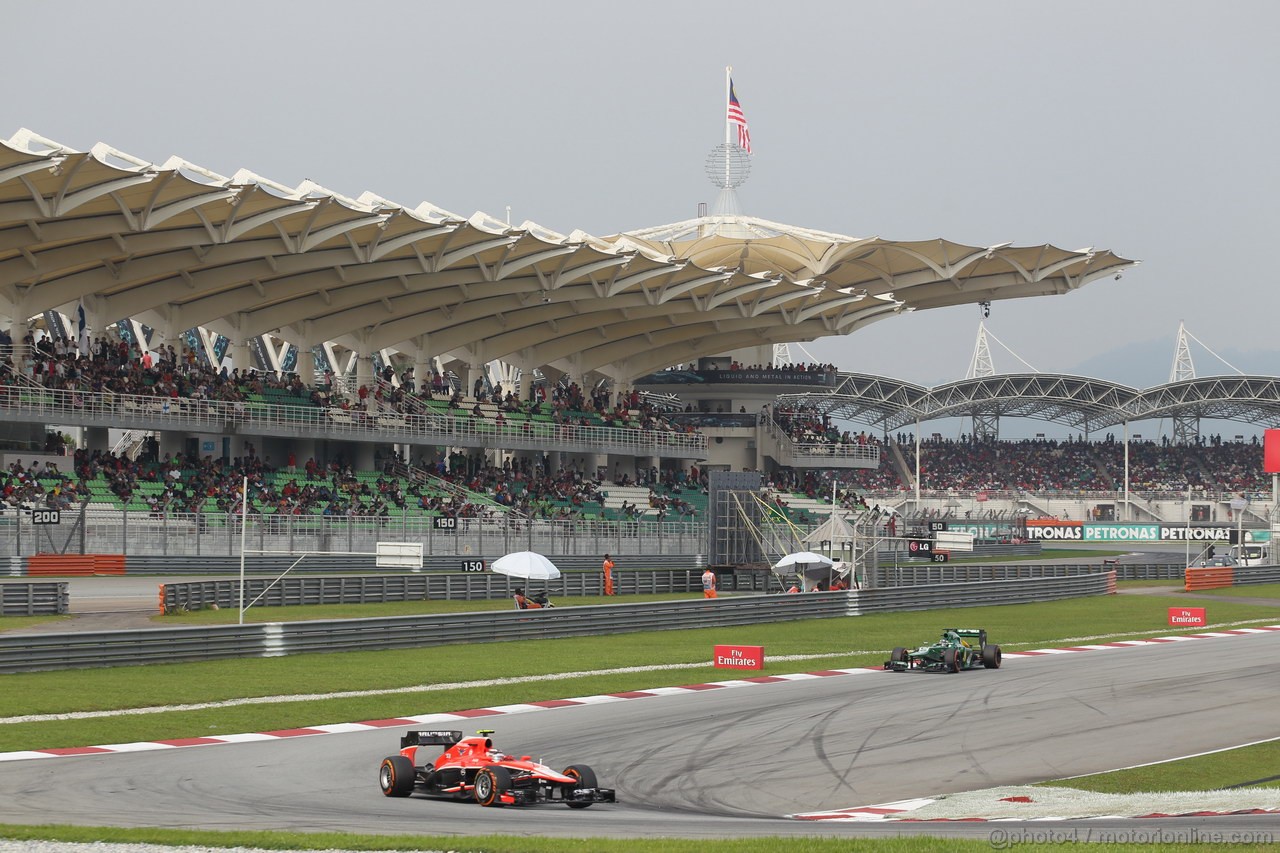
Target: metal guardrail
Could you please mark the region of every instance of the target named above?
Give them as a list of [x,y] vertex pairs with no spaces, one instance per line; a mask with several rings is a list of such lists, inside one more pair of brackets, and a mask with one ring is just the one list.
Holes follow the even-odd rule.
[[1235,567],[1233,572],[1234,586],[1273,583],[1280,582],[1280,566],[1254,566],[1252,567]]
[[616,634],[633,632],[728,626],[859,615],[863,613],[1009,604],[1106,594],[1113,572],[1069,577],[911,588],[787,595],[759,595],[703,600],[561,608],[530,611],[499,610],[476,613],[189,628],[177,628],[53,635],[0,635],[0,673],[246,657],[271,657],[304,653],[427,647],[437,645]]
[[998,581],[1025,578],[1071,577],[1096,573],[1114,569],[1118,580],[1165,579],[1181,582],[1185,569],[1181,564],[1119,564],[1099,566],[1096,562],[1088,564],[1038,564],[1018,563],[981,565],[971,564],[936,564],[902,565],[895,567],[881,566],[877,573],[878,587],[898,587],[983,581]]
[[69,612],[69,586],[67,582],[49,582],[15,583],[0,583],[0,616],[62,615]]
[[898,612],[974,606],[988,606],[1037,602],[1108,594],[1114,581],[1112,572],[1096,572],[1067,577],[1049,577],[967,583],[958,583],[864,590],[852,595],[854,612],[849,615],[861,615],[877,612]]
[[[258,577],[245,579],[245,600],[260,606],[281,606],[339,604],[359,604],[392,601],[511,599],[517,586],[546,593],[551,597],[602,595],[603,578],[599,571],[568,572],[551,581],[527,581],[494,573],[379,575],[334,577],[318,576],[289,576],[277,579]],[[165,613],[203,609],[215,605],[221,608],[237,608],[240,601],[239,578],[163,584],[159,590]],[[618,594],[653,594],[701,591],[700,571],[681,569],[637,572],[614,571],[614,587]]]
[[192,399],[8,386],[0,386],[0,408],[13,420],[49,421],[62,424],[155,430],[181,430],[214,433],[235,432],[252,435],[271,435],[475,447],[501,446],[507,449],[585,450],[590,452],[703,459],[707,453],[706,437],[700,433],[551,423],[511,422],[500,426],[493,420],[434,414],[377,413],[318,407]]

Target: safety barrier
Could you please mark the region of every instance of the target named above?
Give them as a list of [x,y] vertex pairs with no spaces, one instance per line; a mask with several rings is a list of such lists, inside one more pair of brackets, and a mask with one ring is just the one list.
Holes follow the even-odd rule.
[[1105,594],[1112,571],[1082,576],[860,591],[730,597],[720,599],[609,605],[524,611],[508,610],[438,615],[128,631],[9,636],[0,634],[0,673],[246,657],[270,657],[305,653],[426,647],[434,645],[493,642],[755,624],[805,619],[855,616],[865,612],[886,612],[1021,603]]
[[67,582],[44,582],[28,583],[6,582],[0,584],[0,616],[16,616],[61,615],[69,612],[69,586]]
[[37,554],[27,558],[26,573],[30,576],[72,576],[125,575],[125,556],[117,554]]
[[1062,578],[1047,577],[1007,581],[990,581],[862,590],[851,595],[851,616],[877,612],[893,612],[927,610],[950,607],[990,606],[1114,594],[1115,571],[1108,571]]
[[1233,586],[1274,583],[1280,582],[1280,566],[1238,567],[1190,567],[1186,569],[1186,590],[1190,591]]
[[1066,577],[1114,570],[1119,580],[1152,579],[1182,580],[1184,570],[1183,564],[1143,564],[1105,563],[1100,567],[1097,563],[1085,564],[1042,563],[1003,563],[986,565],[970,564],[930,564],[890,566],[881,565],[877,571],[876,586],[908,586],[912,585],[1044,577]]
[[1191,591],[1233,586],[1234,581],[1234,567],[1187,567],[1185,574],[1185,591]]
[[[547,593],[550,597],[603,595],[603,578],[598,570],[587,572],[565,572],[557,579],[533,582],[494,573],[370,575],[366,576],[286,576],[281,578],[245,577],[245,601],[261,606],[277,606],[372,603],[390,601],[453,600],[488,600],[512,598],[516,586]],[[162,584],[160,588],[161,610],[167,613],[216,607],[239,607],[240,583],[235,579]],[[680,569],[613,573],[615,591],[620,594],[657,594],[701,591],[701,570]],[[761,590],[755,572],[726,573],[720,589],[752,591]]]
[[1234,585],[1248,585],[1280,582],[1280,566],[1257,566],[1253,567],[1235,567],[1234,572]]

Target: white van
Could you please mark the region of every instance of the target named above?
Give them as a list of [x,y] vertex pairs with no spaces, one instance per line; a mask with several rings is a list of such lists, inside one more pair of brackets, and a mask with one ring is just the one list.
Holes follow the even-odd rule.
[[1273,565],[1270,543],[1248,543],[1243,546],[1239,545],[1231,546],[1229,553],[1236,565],[1245,566],[1254,566]]

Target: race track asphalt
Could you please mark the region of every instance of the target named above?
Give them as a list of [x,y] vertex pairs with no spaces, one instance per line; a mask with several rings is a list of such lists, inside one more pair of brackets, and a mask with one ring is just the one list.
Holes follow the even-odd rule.
[[[443,834],[517,833],[544,836],[688,837],[699,838],[775,835],[881,836],[908,833],[989,838],[993,824],[808,822],[785,819],[786,814],[852,807],[1006,784],[1020,784],[1165,759],[1280,735],[1274,668],[1267,664],[1280,654],[1280,632],[1011,659],[999,670],[946,674],[873,672],[730,689],[716,689],[457,722],[457,729],[495,728],[498,747],[557,766],[590,763],[604,785],[617,788],[619,803],[574,812],[560,807],[485,809],[470,803],[385,799],[376,786],[377,763],[398,748],[399,729],[131,753],[0,762],[0,797],[5,822]],[[1143,830],[1221,827],[1280,830],[1280,816],[1142,820]],[[1136,822],[1088,821],[1094,830]],[[1066,832],[1073,822],[1053,824]]]

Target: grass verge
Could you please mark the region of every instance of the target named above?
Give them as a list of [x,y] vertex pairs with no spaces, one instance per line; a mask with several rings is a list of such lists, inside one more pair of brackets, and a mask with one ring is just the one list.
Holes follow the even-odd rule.
[[1280,787],[1280,740],[1276,740],[1173,761],[1091,775],[1067,780],[1057,780],[1041,784],[1046,787],[1063,787],[1100,793],[1174,792],[1187,790],[1188,780],[1194,780],[1195,790],[1213,790],[1247,787]]
[[[763,644],[768,655],[764,675],[880,664],[894,645],[914,645],[936,637],[941,628],[956,624],[982,626],[1005,650],[1168,633],[1167,607],[1209,602],[1213,623],[1280,621],[1275,608],[1184,594],[1177,596],[1108,596],[1024,605],[959,609],[597,637],[431,647],[418,649],[210,661],[65,672],[0,675],[0,718],[144,709],[260,698],[263,703],[180,710],[148,710],[134,715],[3,723],[0,727],[0,751],[78,746],[276,729],[441,712],[730,678],[733,674],[706,666],[713,643]],[[595,671],[651,666],[652,671],[599,674]],[[534,677],[518,684],[503,680],[517,676]],[[805,655],[805,660],[781,660],[789,655]],[[368,690],[369,695],[332,695]]]
[[1262,584],[1246,585],[1218,588],[1204,591],[1206,594],[1225,597],[1241,597],[1272,598],[1280,600],[1280,583],[1272,583],[1270,584]]

